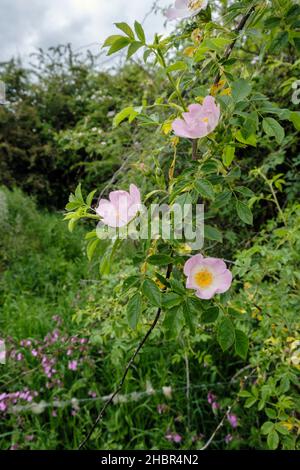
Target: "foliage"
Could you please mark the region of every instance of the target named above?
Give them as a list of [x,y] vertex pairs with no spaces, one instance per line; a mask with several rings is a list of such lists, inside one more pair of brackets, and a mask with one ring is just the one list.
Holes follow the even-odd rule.
[[[82,398],[88,393],[87,379],[99,401],[84,404],[63,435],[59,420],[54,421],[45,415],[24,420],[23,435],[31,434],[31,428],[53,431],[48,442],[40,430],[36,445],[45,448],[76,447],[90,430],[101,407],[101,397],[110,394],[118,385],[126,366],[138,344],[144,345],[129,371],[122,391],[92,435],[87,447],[110,449],[170,448],[195,449],[203,447],[220,423],[224,424],[210,444],[213,449],[299,449],[299,398],[298,394],[300,338],[298,317],[300,208],[297,199],[299,191],[299,110],[291,101],[292,85],[299,72],[299,6],[290,0],[267,2],[244,0],[239,2],[213,2],[196,16],[180,23],[169,37],[156,35],[150,44],[141,24],[116,23],[117,32],[103,44],[109,56],[126,48],[129,64],[115,75],[87,71],[77,87],[72,66],[57,68],[41,61],[38,85],[28,81],[27,86],[38,89],[44,106],[55,101],[54,89],[66,73],[70,82],[58,103],[67,102],[68,118],[60,120],[62,109],[49,114],[50,137],[45,139],[68,163],[58,167],[59,178],[69,175],[63,190],[72,189],[65,216],[72,234],[65,238],[55,215],[37,213],[32,202],[24,202],[21,192],[1,192],[0,207],[2,218],[1,292],[5,334],[13,336],[7,374],[13,379],[17,353],[26,354],[14,341],[28,338],[39,342],[52,327],[50,310],[60,308],[67,327],[61,334],[70,338],[69,329],[88,339],[86,355],[78,376],[67,376],[67,382],[54,386],[53,395],[44,389],[43,369],[39,368],[34,379],[27,378],[31,390],[39,388],[46,400]],[[96,211],[99,184],[107,180],[113,167],[121,170],[103,189],[102,196],[114,185],[126,190],[131,182],[141,187],[143,202],[177,204],[205,202],[205,242],[201,254],[224,259],[233,273],[234,280],[230,290],[209,300],[200,299],[185,285],[184,264],[195,253],[187,240],[144,240],[104,239],[104,228],[95,230],[99,217]],[[192,143],[172,134],[172,122],[181,116],[191,103],[201,103],[209,93],[221,107],[221,118],[214,132]],[[6,445],[14,444],[18,416],[9,415],[8,424],[2,424]],[[11,64],[13,78],[22,84],[15,96],[22,96],[25,72]],[[26,361],[18,365],[21,375],[37,361],[26,355]],[[83,183],[74,188],[75,168],[84,168]],[[9,158],[4,158],[6,175],[16,173]],[[63,348],[59,374],[68,368],[68,361]],[[99,123],[107,146],[107,151],[99,147]],[[45,325],[39,322],[43,309],[38,307],[40,300],[45,303]],[[103,95],[94,92],[100,82],[106,87]],[[2,119],[12,118],[13,110],[2,111]],[[78,96],[85,97],[78,107],[75,103]],[[25,129],[19,123],[15,129],[23,133]],[[41,354],[56,355],[52,349]],[[121,158],[125,147],[128,159]],[[84,249],[91,264],[84,260]],[[23,93],[21,108],[27,100]],[[28,310],[33,321],[28,323]],[[276,80],[278,87],[269,87]]]

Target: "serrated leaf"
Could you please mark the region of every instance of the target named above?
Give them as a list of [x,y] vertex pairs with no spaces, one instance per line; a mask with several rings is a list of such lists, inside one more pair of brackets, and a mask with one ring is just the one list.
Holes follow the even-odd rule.
[[151,255],[151,256],[147,258],[147,262],[153,265],[158,266],[166,266],[173,262],[173,258],[171,256],[164,254],[158,254],[154,255]]
[[134,26],[135,31],[138,38],[144,45],[146,41],[144,30],[142,25],[137,21],[135,21]]
[[274,428],[274,423],[269,421],[266,421],[261,427],[261,433],[264,435],[266,435],[270,433]]
[[142,287],[142,291],[145,296],[150,302],[153,306],[160,307],[161,305],[161,298],[162,298],[160,289],[157,286],[155,282],[150,279],[146,279],[143,284]]
[[253,215],[251,209],[244,203],[240,201],[236,201],[236,209],[238,217],[245,223],[249,225],[253,225]]
[[211,199],[215,198],[214,197],[214,190],[212,185],[208,180],[202,179],[201,180],[197,180],[194,184],[196,191],[204,197]]
[[234,159],[235,153],[235,147],[230,145],[227,145],[224,147],[222,159],[224,166],[228,167],[228,165],[229,167]]
[[186,70],[187,66],[188,65],[184,62],[182,61],[178,61],[174,63],[167,67],[166,71],[170,73],[170,72],[181,71]]
[[218,342],[222,348],[223,352],[229,349],[233,344],[235,340],[235,331],[234,326],[232,322],[229,318],[225,317],[220,321],[220,322],[218,326],[217,335]]
[[195,333],[195,328],[193,315],[189,305],[188,302],[184,302],[182,306],[183,310],[183,313],[186,324],[188,327],[192,335],[196,334]]
[[269,449],[274,450],[276,450],[279,444],[279,438],[278,433],[274,430],[269,433],[267,438],[267,442]]
[[109,56],[128,46],[130,43],[130,39],[126,37],[120,37],[120,38],[115,40],[111,46],[107,53],[107,56]]
[[220,208],[226,206],[230,201],[232,197],[232,192],[230,191],[225,191],[217,195],[214,201],[213,206],[216,208]]
[[106,47],[112,46],[114,43],[115,42],[120,39],[123,39],[123,36],[121,35],[112,35],[108,37],[105,41],[103,45],[103,48]]
[[279,144],[283,141],[285,134],[285,132],[283,128],[274,118],[269,118],[269,117],[263,119],[263,123],[262,123],[264,131],[268,136],[274,136],[278,144]]
[[121,22],[119,23],[115,23],[115,26],[126,34],[129,38],[134,39],[135,39],[134,33],[130,26],[126,23],[125,22]]
[[214,227],[207,224],[205,224],[204,227],[204,237],[207,239],[220,242],[221,244],[223,240],[223,239],[222,235],[220,231]]
[[232,96],[235,102],[237,103],[243,100],[248,97],[251,92],[252,88],[252,86],[247,80],[243,79],[238,79],[231,84]]
[[98,190],[93,190],[95,191],[90,192],[88,196],[87,197],[86,201],[86,205],[90,207],[92,203],[94,196],[97,191]]
[[289,120],[293,123],[296,130],[300,131],[300,112],[295,111],[290,113]]
[[235,191],[239,192],[241,194],[246,197],[250,198],[254,196],[255,196],[254,192],[248,188],[244,186],[237,186],[236,188],[235,186]]
[[94,240],[92,240],[92,241],[88,243],[87,250],[87,256],[89,261],[91,261],[95,252],[96,249],[100,242],[100,240],[98,239]]
[[134,55],[134,54],[144,45],[140,42],[135,41],[131,43],[128,48],[127,59],[128,59]]
[[141,313],[142,309],[142,299],[140,294],[136,293],[129,301],[127,305],[127,317],[129,326],[133,329],[135,329],[137,325],[139,317]]
[[131,123],[135,117],[140,113],[133,108],[134,107],[126,107],[115,116],[113,120],[113,127],[117,127],[120,124],[126,119],[128,118],[128,119]]
[[183,299],[181,295],[174,292],[169,292],[162,295],[162,304],[164,308],[169,309],[170,309],[182,303]]
[[201,316],[201,322],[204,323],[212,323],[216,321],[219,315],[219,308],[217,307],[211,307],[204,311]]
[[249,346],[249,342],[248,338],[244,332],[236,328],[235,333],[235,350],[236,354],[240,356],[241,358],[245,360],[246,359]]

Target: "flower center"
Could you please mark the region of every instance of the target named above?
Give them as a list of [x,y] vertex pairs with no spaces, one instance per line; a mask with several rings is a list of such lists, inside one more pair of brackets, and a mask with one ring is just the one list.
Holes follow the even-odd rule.
[[207,117],[206,117],[202,119],[202,122],[208,123],[209,122],[209,118]]
[[197,272],[195,276],[195,281],[197,285],[201,288],[205,288],[210,286],[211,285],[213,281],[213,277],[212,273],[207,270],[203,270],[198,272]]
[[197,10],[197,9],[201,8],[202,4],[203,4],[203,0],[190,0],[188,4],[188,8],[193,11]]

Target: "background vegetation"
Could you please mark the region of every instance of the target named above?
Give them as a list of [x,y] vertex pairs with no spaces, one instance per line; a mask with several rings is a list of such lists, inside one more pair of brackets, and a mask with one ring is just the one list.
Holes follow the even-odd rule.
[[[147,116],[113,127],[113,121],[121,110],[130,106],[137,107],[163,103],[173,91],[164,73],[155,63],[136,58],[117,70],[99,72],[93,56],[80,57],[74,54],[68,45],[37,53],[34,67],[26,67],[14,59],[0,67],[0,79],[6,83],[8,104],[0,109],[0,337],[6,339],[7,365],[0,365],[0,449],[76,449],[89,430],[105,396],[109,395],[119,381],[128,358],[147,329],[156,310],[149,305],[142,321],[135,330],[128,327],[126,306],[132,295],[130,280],[136,273],[136,264],[142,260],[142,253],[129,243],[122,247],[122,256],[115,257],[109,273],[101,271],[101,247],[90,263],[87,258],[85,234],[95,228],[92,222],[83,222],[71,234],[62,220],[62,210],[80,180],[84,194],[93,189],[108,191],[113,186],[126,189],[131,181],[138,184],[145,195],[163,180],[173,158],[174,147],[166,144],[169,111],[158,113],[156,106],[148,109]],[[223,63],[230,86],[240,75],[251,88],[242,90],[248,104],[227,117],[213,144],[219,172],[209,181],[218,189],[212,198],[205,198],[210,224],[219,226],[222,236],[211,232],[204,248],[206,253],[228,258],[235,279],[229,300],[230,317],[249,339],[249,353],[241,359],[232,348],[223,353],[214,334],[216,324],[196,304],[191,325],[186,325],[183,316],[165,314],[131,371],[121,394],[108,411],[101,428],[95,431],[88,447],[100,449],[197,449],[203,447],[222,419],[224,424],[211,443],[212,449],[299,449],[300,418],[299,393],[300,348],[299,301],[300,273],[299,137],[300,121],[299,105],[292,102],[293,84],[300,75],[299,41],[300,9],[296,2],[279,0],[260,7],[227,63]],[[190,71],[183,88],[191,90],[190,101],[211,91],[217,63],[193,62],[188,49],[199,47],[190,37],[197,26],[206,33],[215,27],[211,19],[201,16],[177,27],[172,38],[173,49],[166,52],[167,60],[173,64],[183,52]],[[198,170],[191,160],[190,143],[183,140],[177,146],[178,160],[175,178],[191,181]],[[220,18],[233,22],[256,1],[233,2],[231,9],[224,0],[219,11]],[[235,215],[234,193],[249,206],[255,216],[253,225],[247,225]],[[231,128],[235,129],[235,156],[230,162],[223,149],[232,141]],[[219,61],[224,51],[224,43],[214,43],[213,54]],[[215,89],[221,103],[225,106],[227,97]],[[204,154],[208,144],[204,143],[200,150]],[[175,269],[174,278],[180,282],[180,276]]]

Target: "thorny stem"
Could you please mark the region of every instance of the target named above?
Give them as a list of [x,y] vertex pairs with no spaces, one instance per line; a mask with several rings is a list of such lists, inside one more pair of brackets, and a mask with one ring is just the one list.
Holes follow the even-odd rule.
[[[124,384],[129,371],[139,353],[159,321],[162,312],[162,308],[158,308],[155,318],[147,332],[137,347],[134,353],[131,357],[125,369],[121,380],[117,388],[106,402],[101,410],[88,434],[78,447],[81,449],[87,444],[98,424],[101,422],[106,410],[121,390]],[[156,52],[160,59],[167,76],[174,89],[183,108],[185,111],[187,109],[180,91],[170,73],[166,70],[167,68],[165,60],[160,50]],[[255,9],[253,6],[246,15],[241,20],[236,30],[237,33],[242,30],[247,21]],[[227,415],[231,407],[230,407],[220,423],[209,440],[201,450],[205,450],[210,444],[214,438],[215,435],[222,426]],[[231,53],[237,40],[237,36],[228,47],[226,50],[224,58],[227,59]],[[192,149],[193,159],[197,159],[197,139],[194,139]],[[171,264],[167,267],[166,279],[170,278],[174,266]],[[214,83],[218,83],[220,79],[220,73],[218,73]]]
[[[255,10],[255,6],[252,6],[249,10],[241,19],[236,29],[235,28],[235,32],[237,35],[233,41],[229,44],[224,54],[223,59],[226,60],[230,57],[232,51],[238,39],[238,33],[243,30],[245,25],[252,14]],[[214,83],[216,86],[220,80],[220,72],[219,72],[216,77]]]
[[274,202],[277,208],[280,215],[285,226],[286,228],[287,226],[287,222],[284,214],[280,205],[276,194],[274,190],[273,185],[263,173],[263,172],[260,171],[259,174],[264,180],[268,186],[271,192],[273,199]]

